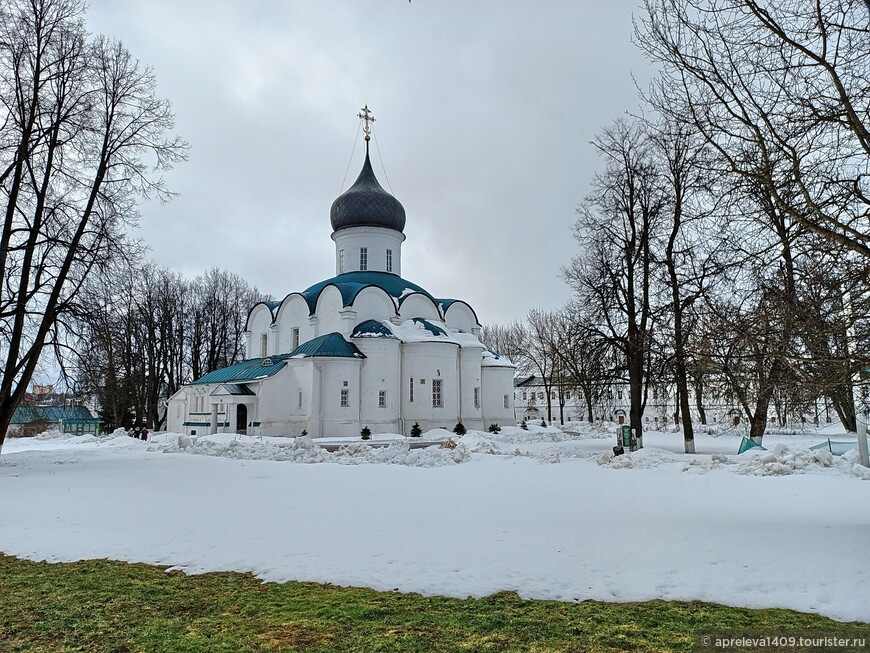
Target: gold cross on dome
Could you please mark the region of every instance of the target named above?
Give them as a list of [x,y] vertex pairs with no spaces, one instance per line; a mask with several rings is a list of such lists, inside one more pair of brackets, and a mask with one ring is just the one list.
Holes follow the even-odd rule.
[[366,104],[361,110],[357,117],[364,121],[363,129],[365,134],[364,140],[368,141],[370,140],[371,130],[371,123],[375,122],[375,118]]

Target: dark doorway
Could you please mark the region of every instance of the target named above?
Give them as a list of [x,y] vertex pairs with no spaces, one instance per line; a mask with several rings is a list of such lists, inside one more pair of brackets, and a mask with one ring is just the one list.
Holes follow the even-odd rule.
[[247,410],[246,405],[242,404],[237,406],[236,419],[236,432],[240,434],[246,434],[247,421]]

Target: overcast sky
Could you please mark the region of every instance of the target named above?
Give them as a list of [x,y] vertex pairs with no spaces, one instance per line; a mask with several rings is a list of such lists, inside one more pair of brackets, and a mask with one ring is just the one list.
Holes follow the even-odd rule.
[[638,106],[633,77],[643,84],[650,69],[630,42],[632,14],[639,11],[634,0],[544,0],[539,2],[454,0],[252,1],[92,0],[87,16],[89,30],[119,38],[139,60],[155,69],[160,93],[174,104],[177,132],[191,144],[190,159],[166,175],[167,186],[181,194],[168,204],[144,204],[140,232],[155,261],[191,277],[213,267],[228,269],[277,299],[334,275],[334,251],[328,214],[332,201],[357,178],[365,154],[356,113],[366,103],[376,116],[373,164],[380,182],[402,202],[407,214],[402,275],[440,297],[458,297],[472,304],[483,324],[521,319],[533,307],[556,308],[571,296],[559,273],[576,251],[570,227],[599,161],[588,141],[613,119]]

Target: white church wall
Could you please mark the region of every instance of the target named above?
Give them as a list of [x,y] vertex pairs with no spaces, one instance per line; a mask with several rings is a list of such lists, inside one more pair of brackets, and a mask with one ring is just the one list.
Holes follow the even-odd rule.
[[481,355],[484,348],[470,347],[463,347],[459,350],[460,362],[460,388],[461,416],[464,426],[469,429],[481,430],[483,428],[482,395]]
[[[258,304],[252,310],[248,318],[247,330],[250,334],[246,348],[246,354],[247,358],[257,358],[276,353],[273,348],[274,344],[271,340],[273,339],[271,331],[272,317],[270,309],[264,304]],[[262,350],[262,338],[265,333],[267,337],[267,350],[265,355]]]
[[[390,272],[397,275],[401,275],[401,246],[405,236],[400,232],[390,229],[378,227],[348,227],[333,233],[331,238],[335,241],[336,263],[336,275],[349,272],[361,271],[360,249],[366,247],[366,270],[373,271]],[[388,270],[387,261],[387,250],[391,250],[392,267]],[[344,269],[341,268],[343,257]],[[344,253],[342,258],[342,249]]]
[[342,333],[345,326],[343,321],[339,313],[343,308],[343,302],[340,291],[334,286],[328,286],[323,289],[318,298],[316,306],[315,314],[317,318],[317,331],[318,335],[323,335],[334,332]]
[[399,313],[402,320],[407,320],[417,317],[436,320],[440,321],[442,318],[437,307],[428,296],[419,293],[412,293],[403,299],[400,306]]
[[[308,359],[288,360],[284,369],[260,384],[258,388],[256,420],[260,422],[259,431],[262,435],[283,436],[296,436],[301,435],[302,430],[309,430],[309,418],[312,400],[312,360]],[[300,406],[300,391],[302,401]]]
[[515,425],[516,421],[514,413],[513,388],[513,379],[515,368],[506,366],[485,366],[481,368],[482,374],[482,396],[483,420],[486,427],[493,423],[497,423],[501,426],[510,425]]
[[[354,358],[319,358],[314,363],[319,369],[320,407],[321,423],[319,429],[320,437],[360,436],[360,376],[362,359]],[[342,390],[347,390],[347,406],[342,405]],[[317,392],[316,375],[314,392]],[[317,435],[312,431],[312,437]]]
[[[362,361],[360,403],[360,422],[362,426],[368,426],[373,433],[395,433],[399,431],[398,422],[402,404],[400,380],[401,369],[400,352],[400,341],[393,338],[356,338],[352,340],[367,358]],[[380,392],[384,392],[384,407],[380,405]]]
[[178,433],[184,433],[184,428],[182,425],[185,420],[187,409],[187,392],[183,387],[173,395],[169,400],[167,407],[167,431]]
[[476,317],[473,311],[465,302],[459,301],[454,301],[447,309],[445,313],[445,323],[450,327],[468,333],[473,333],[475,328],[479,327]]
[[[460,407],[459,398],[459,365],[458,346],[453,343],[427,341],[418,343],[403,343],[402,348],[402,370],[401,379],[403,403],[402,409],[407,433],[415,421],[419,422],[423,431],[440,427],[452,429],[459,418]],[[433,380],[441,380],[441,406],[433,405]],[[410,400],[410,379],[413,379],[414,394],[413,401]]]
[[396,306],[392,297],[380,288],[372,286],[363,289],[357,295],[353,302],[352,306],[357,315],[357,323],[371,319],[380,321],[392,319],[396,314]]
[[291,294],[284,299],[277,313],[277,338],[276,353],[287,353],[295,348],[293,341],[293,329],[299,328],[299,345],[314,337],[312,328],[309,322],[309,306],[305,299],[299,294]]

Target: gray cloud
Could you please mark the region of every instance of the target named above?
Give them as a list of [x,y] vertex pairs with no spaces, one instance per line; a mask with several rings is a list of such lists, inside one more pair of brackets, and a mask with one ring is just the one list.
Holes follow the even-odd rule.
[[[143,204],[140,233],[158,262],[192,276],[214,266],[231,270],[277,298],[335,273],[328,209],[340,190],[358,129],[357,110],[367,102],[377,116],[373,162],[382,185],[389,185],[408,212],[402,274],[438,296],[461,297],[473,305],[484,323],[521,318],[531,306],[558,307],[570,294],[557,274],[575,252],[570,227],[598,163],[589,141],[605,124],[638,104],[631,75],[647,77],[647,66],[630,43],[632,3],[552,0],[543,3],[423,0],[364,2],[194,2],[92,0],[87,18],[90,30],[120,38],[138,59],[156,70],[160,93],[174,102],[178,133],[191,143],[190,160],[167,175],[167,185],[181,195],[167,205]],[[353,182],[362,164],[363,147],[359,140],[344,187]]]

